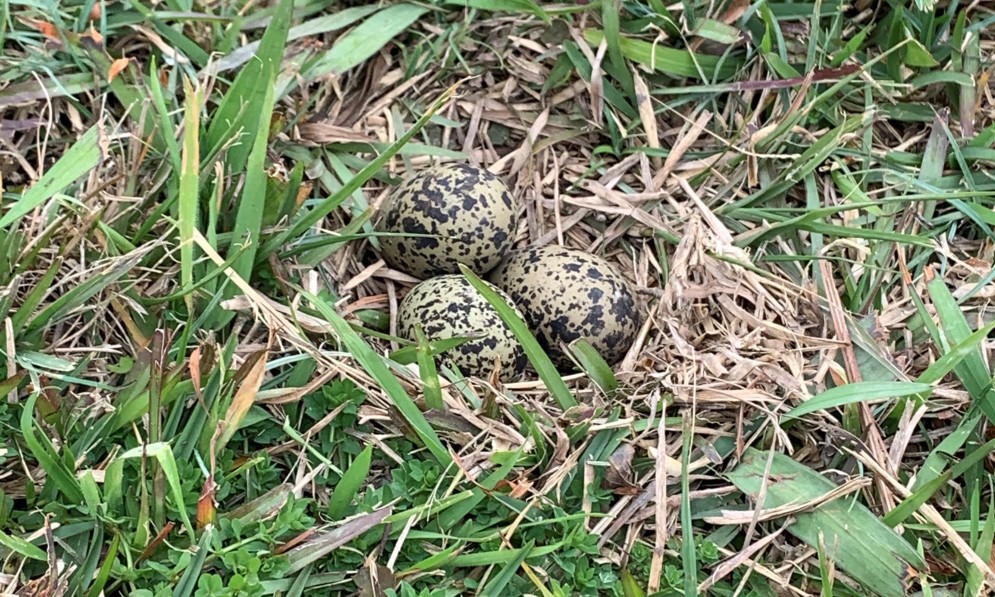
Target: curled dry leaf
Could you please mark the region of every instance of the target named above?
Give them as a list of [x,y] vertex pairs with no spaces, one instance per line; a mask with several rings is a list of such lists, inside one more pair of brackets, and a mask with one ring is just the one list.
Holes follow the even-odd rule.
[[609,458],[602,486],[610,489],[615,493],[621,495],[636,495],[640,493],[640,487],[632,482],[633,477],[632,462],[634,455],[634,449],[631,444],[623,443]]

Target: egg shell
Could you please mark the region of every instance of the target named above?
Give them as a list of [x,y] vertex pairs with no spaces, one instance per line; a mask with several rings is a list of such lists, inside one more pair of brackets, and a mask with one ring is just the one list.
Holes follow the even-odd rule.
[[434,167],[421,171],[398,186],[390,195],[375,226],[379,232],[402,233],[434,236],[379,236],[380,254],[391,267],[422,279],[448,274],[458,274],[461,262],[479,275],[486,275],[511,249],[518,223],[518,209],[514,199],[501,179],[487,170],[466,164],[457,164]]
[[[415,325],[420,323],[427,339],[432,340],[478,335],[480,336],[447,351],[443,356],[451,360],[465,375],[487,378],[492,372],[500,359],[501,380],[506,382],[520,377],[528,363],[525,352],[511,330],[500,317],[496,309],[461,275],[445,275],[431,278],[416,285],[403,299],[398,310],[398,334],[405,339],[416,341]],[[506,302],[513,306],[512,300],[502,291],[489,284]],[[521,312],[516,310],[519,316],[524,318]]]
[[525,320],[550,358],[561,370],[573,367],[572,361],[560,347],[580,338],[586,339],[609,364],[617,363],[631,347],[640,324],[640,315],[631,285],[614,270],[604,259],[580,250],[552,245],[515,251],[493,270],[488,279],[508,294],[525,316]]

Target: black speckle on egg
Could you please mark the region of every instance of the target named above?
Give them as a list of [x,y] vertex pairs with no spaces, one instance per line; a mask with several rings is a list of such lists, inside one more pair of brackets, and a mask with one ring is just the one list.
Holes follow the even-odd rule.
[[589,342],[610,365],[618,362],[632,345],[641,322],[633,292],[629,284],[604,259],[579,250],[555,246],[548,246],[513,252],[489,274],[489,280],[508,294],[523,313],[527,322],[543,348],[558,367],[565,369],[572,367],[572,362],[560,346],[581,338]]
[[[474,336],[472,340],[448,351],[444,355],[466,375],[485,377],[491,374],[496,362],[500,362],[502,381],[511,381],[521,376],[527,364],[527,358],[521,345],[490,303],[461,275],[442,275],[419,283],[403,298],[398,311],[398,335],[412,341],[416,340],[415,325],[420,323],[429,340]],[[512,299],[498,288],[491,286],[504,300],[513,305]],[[518,313],[524,320],[524,313]]]
[[[489,171],[466,164],[457,164],[425,169],[395,188],[382,208],[375,225],[378,232],[400,233],[398,236],[381,236],[379,240],[382,258],[392,267],[424,280],[433,276],[459,273],[459,264],[464,264],[480,276],[489,272],[511,249],[518,223],[518,212],[515,201],[502,181]],[[433,236],[408,236],[404,234],[429,234]]]

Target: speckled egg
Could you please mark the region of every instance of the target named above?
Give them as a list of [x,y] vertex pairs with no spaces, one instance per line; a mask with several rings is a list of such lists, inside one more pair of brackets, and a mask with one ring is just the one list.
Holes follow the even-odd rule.
[[[520,344],[492,306],[462,275],[445,275],[432,278],[416,285],[400,303],[398,317],[398,334],[405,339],[416,341],[415,325],[420,323],[427,339],[432,340],[471,336],[477,337],[448,351],[444,355],[466,375],[486,378],[492,373],[499,360],[502,381],[511,381],[523,373],[527,363],[527,358]],[[512,299],[499,289],[490,286],[512,306]]]
[[587,340],[610,365],[618,362],[626,353],[632,344],[640,324],[640,318],[632,287],[604,259],[579,250],[557,246],[544,246],[514,252],[491,272],[489,280],[510,295],[525,316],[525,320],[554,363],[562,369],[571,368],[573,363],[560,346],[581,338]]
[[500,178],[486,170],[466,164],[456,164],[430,168],[420,172],[397,187],[386,201],[376,225],[377,231],[432,236],[380,236],[379,240],[382,257],[391,267],[423,279],[439,275],[459,273],[459,263],[464,264],[480,276],[489,272],[510,251],[518,222],[518,210],[513,198]]

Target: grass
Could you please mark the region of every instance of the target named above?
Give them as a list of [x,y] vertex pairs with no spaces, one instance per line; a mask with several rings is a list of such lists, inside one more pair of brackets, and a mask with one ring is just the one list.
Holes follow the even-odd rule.
[[[0,352],[0,584],[6,594],[175,596],[296,595],[426,596],[479,595],[754,596],[983,595],[995,590],[992,462],[995,397],[991,359],[995,134],[991,107],[995,17],[986,3],[699,2],[615,1],[549,4],[525,0],[432,0],[428,2],[100,2],[0,2]],[[460,340],[401,342],[391,333],[395,309],[415,280],[379,262],[373,216],[394,183],[434,162],[458,160],[484,165],[504,178],[522,203],[518,245],[560,243],[604,256],[638,288],[645,323],[628,357],[611,367],[583,341],[571,347],[579,371],[561,376],[513,312],[469,271],[463,272],[510,323],[529,355],[531,374],[515,384],[461,376],[432,357]]]

